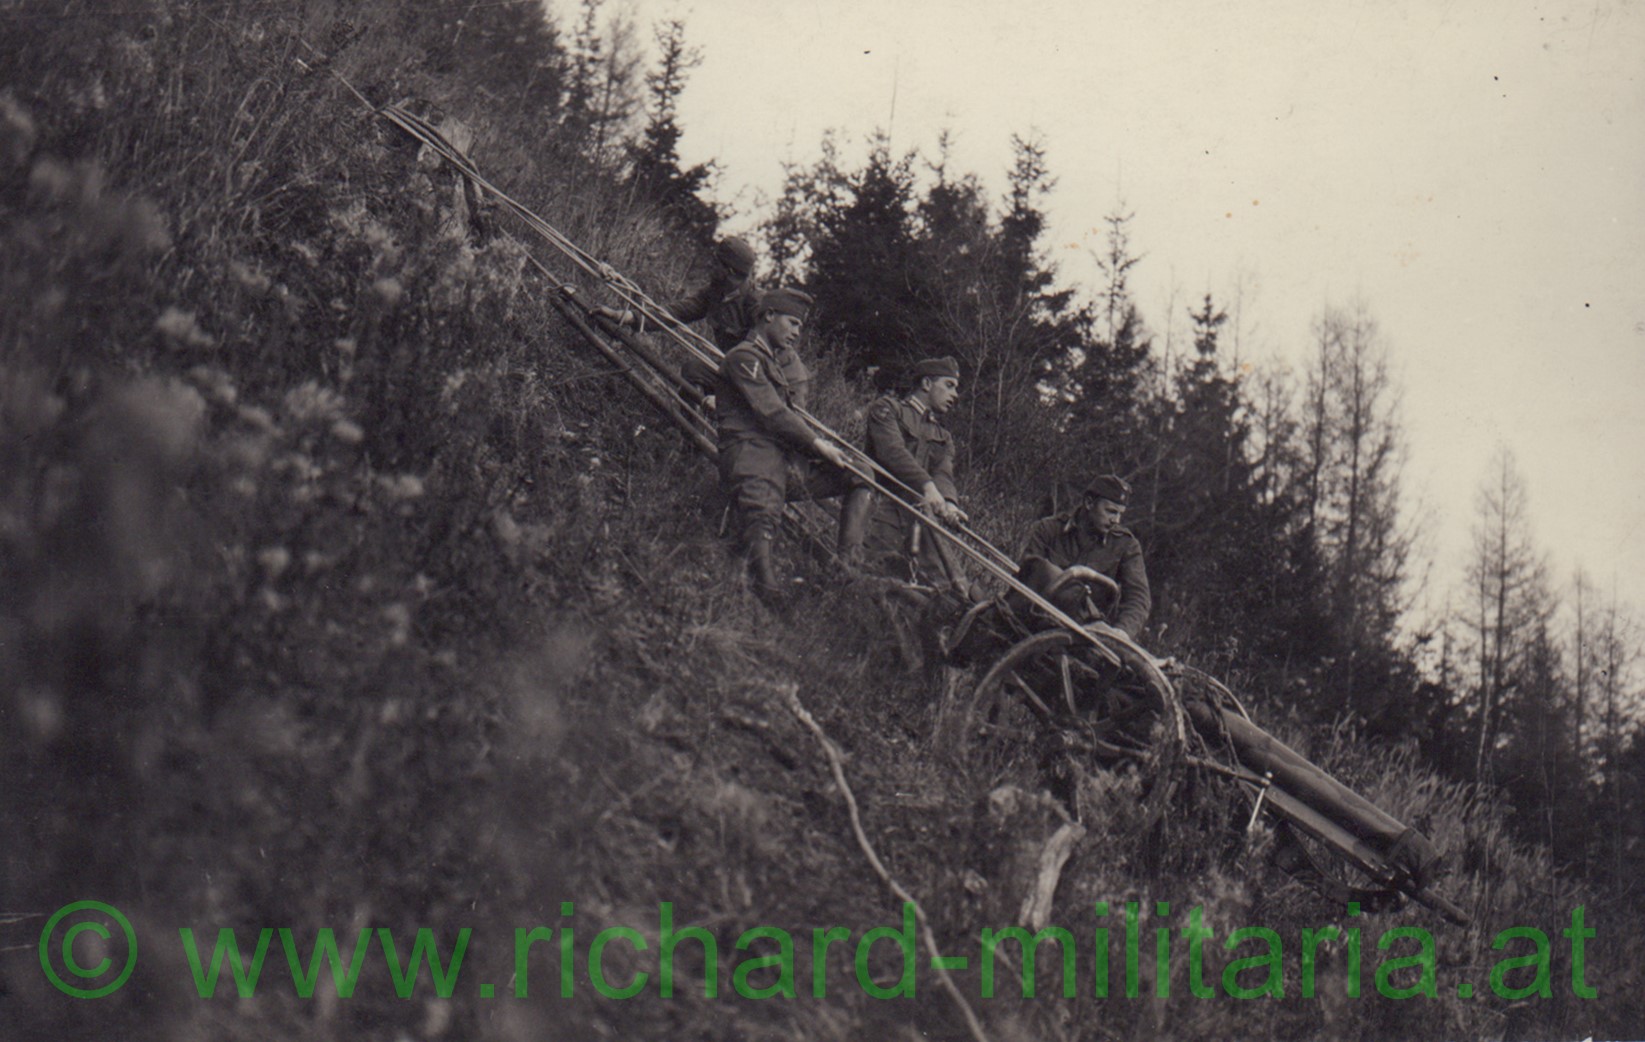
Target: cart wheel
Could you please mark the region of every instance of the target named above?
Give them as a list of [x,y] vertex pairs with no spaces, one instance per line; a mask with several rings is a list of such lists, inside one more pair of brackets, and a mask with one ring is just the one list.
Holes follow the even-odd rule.
[[1094,641],[1062,628],[1037,633],[1010,647],[979,681],[972,696],[964,734],[966,764],[990,786],[1038,769],[1041,750],[1050,742],[1090,754],[1103,763],[1149,757],[1154,723],[1171,696],[1169,683],[1154,662],[1127,645],[1097,634]]

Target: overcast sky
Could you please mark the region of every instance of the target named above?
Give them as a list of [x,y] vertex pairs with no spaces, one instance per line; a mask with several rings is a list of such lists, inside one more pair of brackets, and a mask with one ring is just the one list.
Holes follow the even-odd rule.
[[721,194],[740,209],[730,228],[748,229],[780,187],[783,161],[812,162],[825,128],[836,128],[852,162],[875,127],[890,127],[895,148],[932,151],[940,128],[955,133],[955,164],[1003,192],[1011,134],[1040,134],[1057,186],[1047,205],[1053,228],[1046,242],[1065,280],[1090,294],[1103,217],[1124,200],[1142,254],[1132,287],[1152,329],[1163,334],[1172,292],[1177,316],[1207,288],[1228,301],[1237,279],[1247,283],[1245,358],[1302,361],[1321,306],[1361,298],[1379,323],[1404,387],[1408,501],[1433,510],[1434,597],[1457,585],[1475,513],[1473,499],[1497,444],[1511,448],[1528,487],[1534,531],[1562,585],[1578,563],[1636,607],[1645,605],[1645,158],[1645,3],[1622,0],[1552,4],[1489,0],[1433,2],[986,0],[625,0],[640,24],[679,15],[703,57],[681,102],[684,160],[718,162]]

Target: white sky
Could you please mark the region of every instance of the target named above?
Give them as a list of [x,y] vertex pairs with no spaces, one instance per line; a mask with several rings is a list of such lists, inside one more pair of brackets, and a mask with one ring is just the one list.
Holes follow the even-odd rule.
[[1327,2],[1320,0],[946,0],[625,0],[649,41],[649,22],[682,15],[690,42],[704,53],[681,102],[683,159],[720,164],[720,195],[738,206],[732,230],[748,229],[780,186],[782,161],[812,162],[825,128],[836,128],[853,165],[873,128],[890,126],[895,149],[933,152],[939,128],[955,132],[955,164],[1003,193],[1011,134],[1040,133],[1057,186],[1048,202],[1051,248],[1064,280],[1090,294],[1104,217],[1122,199],[1135,214],[1131,242],[1145,256],[1131,284],[1151,328],[1162,335],[1173,290],[1178,318],[1208,288],[1229,304],[1236,278],[1247,281],[1245,359],[1303,359],[1321,305],[1362,298],[1379,324],[1404,383],[1408,498],[1433,509],[1434,599],[1458,583],[1479,483],[1499,442],[1513,450],[1528,487],[1535,534],[1561,584],[1578,564],[1637,608],[1645,600],[1645,241],[1645,2],[1624,0],[1555,4],[1499,0]]

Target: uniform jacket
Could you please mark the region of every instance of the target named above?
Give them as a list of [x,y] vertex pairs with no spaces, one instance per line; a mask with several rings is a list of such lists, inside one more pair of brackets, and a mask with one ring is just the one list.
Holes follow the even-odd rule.
[[713,279],[693,294],[665,305],[670,314],[682,323],[689,324],[706,318],[713,341],[723,352],[736,346],[747,336],[757,317],[754,312],[760,290],[751,280],[728,289],[719,279]]
[[[800,447],[810,447],[815,435],[794,408],[803,408],[803,384],[797,385],[791,381],[792,365],[784,365],[760,339],[748,339],[739,344],[726,354],[717,375],[716,400],[719,437],[722,444],[759,437],[768,437]],[[791,352],[784,352],[784,359],[800,362]],[[803,364],[799,364],[799,372],[804,373]]]
[[1113,623],[1133,638],[1141,631],[1151,609],[1151,594],[1140,543],[1128,529],[1116,526],[1105,537],[1083,531],[1077,511],[1042,519],[1030,525],[1018,560],[1039,555],[1062,569],[1077,564],[1084,565],[1115,580],[1120,586],[1120,599],[1114,614]]
[[927,481],[934,482],[943,497],[951,502],[958,499],[954,476],[954,446],[951,434],[930,411],[914,400],[887,395],[876,400],[868,410],[866,449],[869,456],[918,494]]
[[[753,282],[744,283],[727,295],[718,282],[711,281],[700,291],[667,306],[670,313],[683,323],[695,322],[706,317],[710,326],[711,338],[722,351],[729,351],[745,339],[757,318],[755,305],[761,291]],[[777,353],[778,364],[787,380],[796,405],[805,409],[811,375],[798,353],[791,350],[782,350]],[[691,358],[682,365],[682,378],[708,393],[716,393],[719,375],[711,364]]]

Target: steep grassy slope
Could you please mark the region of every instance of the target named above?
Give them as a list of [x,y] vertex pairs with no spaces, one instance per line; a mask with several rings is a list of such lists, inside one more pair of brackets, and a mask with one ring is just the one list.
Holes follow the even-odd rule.
[[[522,268],[522,243],[462,215],[456,184],[328,78],[289,61],[325,24],[257,25],[182,14],[150,24],[106,24],[106,35],[38,32],[12,58],[0,109],[0,566],[0,750],[8,775],[0,808],[2,912],[0,1027],[7,1038],[964,1038],[965,1024],[922,956],[912,998],[870,998],[850,947],[871,927],[899,925],[900,905],[869,869],[820,745],[785,706],[793,692],[842,748],[865,828],[893,876],[922,901],[944,950],[973,958],[957,980],[992,1037],[1482,1037],[1627,1031],[1639,999],[1620,997],[1629,947],[1603,932],[1588,967],[1605,1000],[1572,1000],[1557,961],[1552,998],[1506,1002],[1484,987],[1496,930],[1519,923],[1557,930],[1580,899],[1537,855],[1512,850],[1489,806],[1345,735],[1286,735],[1459,856],[1455,891],[1479,911],[1480,927],[1456,932],[1412,911],[1368,921],[1365,996],[1300,997],[1289,961],[1284,999],[1193,998],[1179,960],[1166,999],[1092,998],[1092,929],[1108,925],[1118,962],[1122,903],[1132,899],[1178,930],[1196,904],[1221,940],[1235,925],[1269,926],[1286,939],[1344,916],[1262,863],[1265,835],[1243,836],[1245,807],[1215,782],[1189,786],[1161,843],[1137,829],[1138,776],[1090,778],[1088,832],[1067,868],[1054,919],[1079,938],[1079,998],[1063,999],[1054,957],[1041,954],[1037,999],[1014,998],[1016,957],[1002,958],[997,998],[980,999],[979,931],[1011,924],[1056,813],[1032,792],[1005,792],[953,765],[945,687],[902,661],[883,605],[797,561],[812,582],[787,618],[752,600],[716,536],[712,474],[555,321]],[[447,952],[462,927],[474,931],[455,992],[399,998],[375,946],[354,996],[296,997],[278,938],[256,998],[198,997],[178,928],[290,928],[304,955],[322,926],[349,943],[363,927],[434,931]],[[476,102],[480,160],[575,238],[626,264],[651,285],[669,285],[683,270],[666,237],[604,186],[552,161]],[[121,907],[143,941],[133,981],[108,999],[73,1001],[48,985],[34,949],[43,914],[84,897]],[[1373,940],[1387,925],[1433,925],[1442,969],[1439,998],[1393,1001],[1375,995]],[[345,69],[386,98],[414,88],[461,111],[459,87],[389,47]],[[716,939],[718,997],[705,998],[703,945],[681,945],[675,996],[662,998],[655,958],[662,905]],[[735,947],[756,926],[795,937],[798,999],[745,999],[776,972],[732,973],[747,958],[779,952],[775,934]],[[555,941],[532,948],[528,999],[515,998],[515,929],[571,927],[579,966],[564,998]],[[601,996],[586,973],[591,939],[611,925],[638,931],[605,950],[609,981],[652,974],[634,999]],[[850,930],[825,958],[827,991],[814,996],[812,930]],[[860,971],[880,988],[894,987],[902,966],[883,942]],[[1143,922],[1140,992],[1156,996],[1152,919]],[[821,399],[839,420],[854,391],[830,377]],[[1347,952],[1326,946],[1320,979],[1345,980]]]

